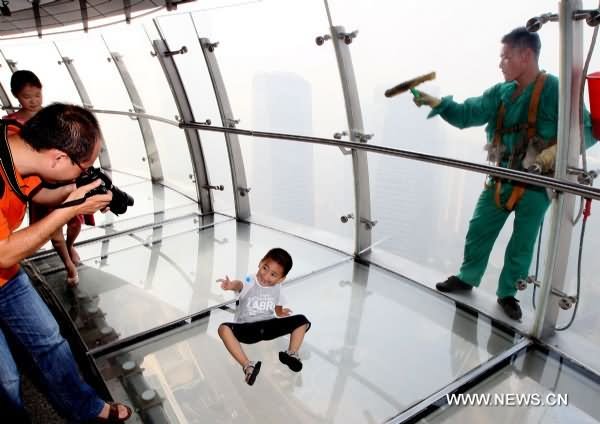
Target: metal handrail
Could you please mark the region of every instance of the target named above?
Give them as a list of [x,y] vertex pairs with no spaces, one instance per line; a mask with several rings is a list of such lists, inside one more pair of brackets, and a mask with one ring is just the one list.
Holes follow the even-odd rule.
[[541,187],[553,189],[558,192],[564,192],[600,201],[600,189],[580,184],[545,176],[504,168],[444,157],[406,150],[398,149],[377,145],[324,138],[291,134],[249,130],[208,125],[196,122],[180,122],[145,113],[95,109],[89,109],[91,112],[144,118],[161,122],[184,129],[188,128],[223,133],[232,133],[246,136],[293,141],[354,149],[441,165],[445,166],[512,180]]
[[600,201],[600,189],[572,182],[535,174],[500,167],[481,164],[406,150],[398,149],[377,145],[323,138],[289,134],[248,130],[237,128],[229,128],[207,125],[195,122],[181,122],[177,124],[182,128],[192,128],[200,130],[224,133],[228,132],[248,136],[293,141],[355,149],[436,164],[475,172],[501,178],[505,178],[516,181],[541,187],[550,188],[560,192],[565,192]]
[[[172,120],[155,115],[144,113],[127,111],[107,110],[91,108],[86,107],[89,111],[93,113],[108,114],[125,116],[135,118],[139,117],[161,122],[166,123],[173,126],[180,127],[180,121]],[[19,107],[7,106],[2,106],[0,109],[4,110],[15,111],[19,110]]]
[[139,117],[157,121],[180,127],[180,122],[173,120],[168,119],[158,116],[145,113],[135,112],[130,112],[110,110],[105,110],[90,108],[88,110],[94,113],[109,114],[126,116],[131,117]]

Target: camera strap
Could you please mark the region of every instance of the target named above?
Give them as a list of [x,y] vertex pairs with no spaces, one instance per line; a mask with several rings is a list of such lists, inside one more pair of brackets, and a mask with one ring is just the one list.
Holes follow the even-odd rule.
[[[14,125],[22,129],[22,125],[16,120],[2,119],[0,122],[0,165],[6,177],[6,179],[12,190],[23,203],[27,203],[30,198],[21,191],[16,177],[14,165],[11,152],[8,145],[7,130],[8,125]],[[4,182],[0,177],[0,197],[4,196]]]
[[61,204],[52,207],[55,209],[59,209],[73,206],[78,205],[84,203],[88,196],[86,195],[87,196],[81,198],[65,202]]

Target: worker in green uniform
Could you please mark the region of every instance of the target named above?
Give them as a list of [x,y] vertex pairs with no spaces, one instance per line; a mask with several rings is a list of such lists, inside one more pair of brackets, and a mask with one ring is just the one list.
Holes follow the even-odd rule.
[[[517,28],[503,37],[499,66],[506,81],[490,87],[481,96],[469,98],[462,103],[455,102],[450,96],[440,99],[420,91],[415,91],[414,101],[418,106],[427,105],[432,108],[428,118],[438,115],[455,127],[462,128],[486,125],[488,159],[501,167],[522,170],[539,170],[547,175],[553,175],[553,171],[556,148],[559,86],[557,78],[540,70],[538,65],[541,43],[538,34],[529,32],[524,28]],[[516,296],[516,281],[528,275],[538,231],[550,202],[545,189],[497,178],[488,178],[486,186],[480,196],[470,222],[466,238],[463,261],[459,273],[436,285],[437,290],[444,292],[468,291],[480,284],[494,243],[508,216],[514,211],[515,215],[513,232],[505,252],[504,263],[497,290],[498,303],[510,318],[520,320],[522,313]],[[585,141],[588,147],[594,143],[589,115],[586,111],[584,122]]]

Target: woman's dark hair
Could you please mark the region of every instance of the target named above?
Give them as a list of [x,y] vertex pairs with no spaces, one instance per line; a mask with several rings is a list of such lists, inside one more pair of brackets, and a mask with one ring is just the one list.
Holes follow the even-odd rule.
[[30,85],[42,89],[42,85],[38,77],[32,72],[28,70],[18,70],[13,73],[11,78],[10,85],[12,94],[16,97],[23,89],[26,85]]
[[21,133],[22,138],[33,148],[37,151],[54,148],[65,153],[74,161],[78,163],[90,159],[95,143],[103,138],[98,122],[92,113],[80,106],[58,103],[53,103],[38,112],[24,124]]
[[285,250],[281,248],[274,248],[269,250],[262,260],[261,262],[267,260],[265,259],[270,259],[282,266],[284,274],[282,275],[285,277],[291,269],[293,265],[292,259],[289,253]]

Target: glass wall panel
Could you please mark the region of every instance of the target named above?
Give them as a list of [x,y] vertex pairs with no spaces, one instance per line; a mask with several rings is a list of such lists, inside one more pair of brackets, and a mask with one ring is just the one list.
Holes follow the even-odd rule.
[[[8,96],[13,106],[18,106],[18,102],[12,94],[11,95],[10,81],[12,74],[9,68],[4,59],[3,55],[0,55],[0,83]],[[10,111],[5,112],[10,114]],[[0,51],[1,53],[1,48]]]
[[95,109],[103,109],[123,111],[131,110],[132,106],[117,69],[113,63],[107,48],[100,35],[90,35],[84,38],[64,37],[56,41],[56,45],[62,56],[66,56],[73,60],[73,64],[81,79]]
[[[579,305],[566,310],[559,309],[559,315],[557,327],[566,329],[557,333],[552,339],[552,343],[556,345],[563,351],[576,358],[600,373],[600,318],[598,312],[598,304],[600,300],[600,288],[597,283],[600,267],[597,258],[597,253],[600,246],[600,223],[597,218],[597,201],[592,208],[592,214],[586,223],[582,241],[582,218],[574,228],[570,245],[569,264],[566,278],[565,293],[570,296],[579,297]],[[590,169],[600,169],[600,155],[593,157],[589,155],[588,164]],[[550,302],[556,303],[560,299],[555,296],[550,296]],[[581,266],[578,270],[578,263],[581,248]],[[548,250],[544,244],[543,255],[547,254]]]
[[160,214],[170,209],[174,209],[186,206],[194,205],[195,201],[174,190],[146,181],[120,184],[122,173],[115,173],[117,177],[113,179],[114,184],[134,198],[134,206],[128,207],[125,214],[116,217],[111,213],[102,214],[98,212],[96,214],[96,224],[102,226],[150,214]]
[[106,145],[110,153],[111,166],[116,170],[149,179],[150,175],[147,163],[147,157],[138,123],[134,120],[127,116],[99,113],[96,116],[101,126]]
[[[502,36],[514,28],[525,25],[528,19],[541,13],[557,11],[557,4],[539,0],[525,3],[514,0],[504,1],[501,9],[491,9],[484,3],[470,0],[446,1],[378,1],[376,6],[356,0],[329,0],[333,23],[359,32],[351,47],[360,94],[366,131],[376,133],[370,143],[484,163],[486,158],[484,150],[485,136],[483,127],[460,130],[450,126],[439,117],[427,119],[429,108],[416,108],[409,92],[390,99],[383,96],[385,90],[401,82],[435,70],[438,78],[419,87],[436,96],[453,95],[457,101],[482,94],[484,90],[504,79],[498,67]],[[482,188],[484,176],[376,155],[369,155],[373,216],[378,222],[374,229],[374,241],[383,240],[376,248],[396,255],[387,262],[404,267],[400,271],[430,285],[458,272],[462,258],[464,238],[473,207]],[[587,225],[582,274],[582,299],[576,320],[570,331],[577,333],[580,344],[562,343],[561,348],[572,349],[579,358],[595,364],[595,369],[599,370],[600,326],[596,311],[600,295],[594,276],[600,272],[600,263],[593,258],[600,247],[600,224],[592,217]],[[505,248],[511,233],[513,221],[511,216],[499,237],[477,296],[483,291],[489,299],[490,310],[498,310],[494,297]],[[547,23],[539,32],[542,42],[540,67],[553,74],[559,71],[558,23]],[[576,292],[576,269],[580,224],[574,228],[569,264],[567,294]],[[525,312],[524,320],[532,324],[534,315],[530,289],[517,295]],[[587,151],[589,169],[600,169],[600,149],[597,145]],[[547,234],[551,218],[547,213],[539,270],[544,270]],[[586,55],[593,29],[584,24],[584,53]],[[593,54],[589,72],[600,70],[600,55]],[[561,313],[560,325],[565,325],[573,309]],[[583,1],[583,7],[597,8],[597,1]],[[535,272],[535,258],[529,274]]]
[[[374,217],[378,222],[374,229],[374,240],[373,259],[414,280],[430,284],[444,280],[450,275],[457,273],[462,262],[465,237],[474,207],[485,180],[484,175],[443,167],[437,167],[426,163],[368,153],[372,181],[371,194]],[[504,251],[511,234],[514,218],[511,214],[500,234],[490,256],[485,275],[478,289],[478,294],[488,297],[495,303],[497,283],[504,261]],[[530,302],[524,302],[521,307],[532,312],[524,318],[533,322],[533,314]],[[531,296],[529,292],[519,294],[525,298]],[[473,196],[464,196],[470,191]],[[463,146],[462,151],[469,149]]]
[[[339,148],[322,146],[317,148],[308,144],[279,140],[260,139],[241,136],[240,141],[245,161],[252,212],[252,221],[284,230],[349,252],[353,251],[353,220],[343,224],[339,217],[354,212],[354,196],[352,180],[351,158],[343,155]],[[344,160],[343,167],[339,169],[334,165],[328,169],[326,163],[337,164],[339,160]]]
[[[43,87],[43,104],[47,105],[53,102],[63,102],[77,104],[81,105],[81,100],[77,92],[66,67],[62,62],[59,54],[53,42],[41,40],[14,42],[12,43],[2,43],[1,50],[6,60],[11,60],[15,62],[17,69],[33,71],[39,78]],[[7,89],[10,94],[10,85],[7,85]],[[18,105],[16,98],[13,104]]]
[[[119,53],[131,76],[136,85],[137,89],[147,113],[153,115],[175,120],[178,113],[172,94],[158,59],[152,55],[153,47],[142,27],[134,26],[130,28],[106,31],[103,36],[110,51]],[[183,131],[167,124],[152,122],[151,124],[163,168],[166,184],[172,184],[197,199],[195,186],[190,177],[193,173],[187,142]]]
[[[175,62],[184,84],[196,121],[203,122],[210,118],[212,125],[222,126],[219,112],[210,77],[194,26],[191,15],[168,15],[157,20],[170,49],[175,50],[179,49],[183,46],[187,46],[187,53],[174,56]],[[214,207],[215,211],[231,214],[235,214],[230,165],[224,135],[219,133],[200,132],[203,151],[211,185],[224,185],[224,191],[213,190]],[[218,60],[219,49],[214,52]],[[205,37],[200,30],[200,37]]]
[[[193,13],[194,22],[199,34],[219,44],[216,53],[231,102],[234,116],[241,121],[238,127],[316,136],[331,138],[334,133],[347,129],[343,97],[332,42],[320,47],[315,44],[315,37],[327,33],[329,27],[322,1],[270,0],[232,7]],[[241,139],[249,184],[252,213],[269,217],[281,228],[288,230],[293,226],[300,225],[349,240],[353,234],[351,225],[341,225],[340,216],[353,212],[354,206],[351,160],[337,149],[282,141],[261,141],[254,139]]]
[[[99,98],[103,108],[126,111],[132,108],[124,90],[122,82],[112,64],[107,61],[106,48],[99,37],[90,37],[75,39],[63,35],[57,45],[53,42],[31,43],[15,46],[10,45],[2,47],[4,55],[7,59],[16,61],[18,69],[31,69],[38,75],[43,84],[44,104],[58,101],[81,104],[81,99],[78,94],[66,67],[62,62],[62,56],[70,57],[93,103]],[[99,120],[111,159],[111,163],[114,169],[132,173],[139,176],[148,177],[147,160],[138,124],[129,118],[104,115],[97,115]]]
[[196,201],[197,193],[195,179],[184,133],[180,128],[163,122],[150,120],[150,125],[159,151],[161,164],[165,179],[164,184],[177,190]]
[[[132,105],[116,68],[110,59],[106,46],[100,36],[91,36],[84,38],[65,38],[55,43],[62,56],[73,60],[73,65],[77,72],[95,109],[125,111],[132,111]],[[137,123],[129,118],[117,117],[99,113],[98,118],[101,122],[106,144],[108,149],[113,169],[129,172],[142,177],[149,177],[149,173],[143,140]]]

